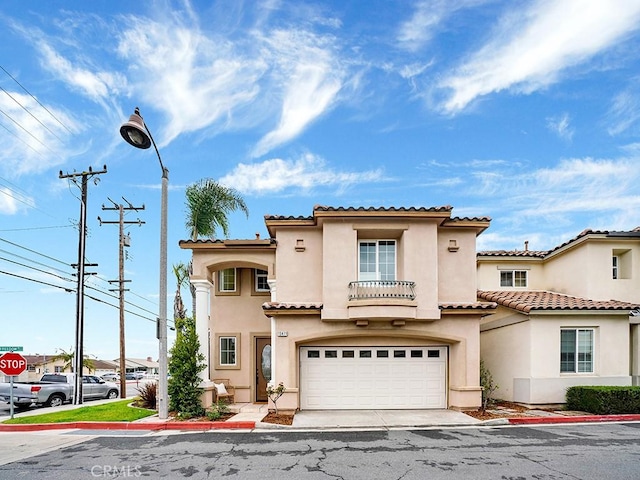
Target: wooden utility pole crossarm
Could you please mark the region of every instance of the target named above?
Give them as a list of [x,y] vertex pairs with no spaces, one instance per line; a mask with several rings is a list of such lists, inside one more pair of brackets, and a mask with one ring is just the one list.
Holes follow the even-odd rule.
[[145,223],[139,219],[135,221],[124,221],[124,212],[132,210],[138,211],[146,209],[143,204],[142,207],[135,207],[129,202],[123,198],[128,205],[126,208],[123,204],[118,204],[109,198],[109,201],[113,203],[113,207],[102,206],[102,210],[115,210],[119,211],[119,221],[106,221],[98,217],[100,224],[119,224],[119,276],[118,280],[110,280],[109,283],[118,283],[118,288],[111,291],[119,291],[119,311],[120,315],[119,326],[119,332],[120,336],[119,340],[120,346],[119,366],[120,372],[120,394],[121,398],[126,398],[125,332],[125,303],[124,292],[128,290],[124,288],[124,284],[131,281],[124,279],[124,246],[129,247],[129,237],[124,234],[124,225],[136,224],[141,225]]

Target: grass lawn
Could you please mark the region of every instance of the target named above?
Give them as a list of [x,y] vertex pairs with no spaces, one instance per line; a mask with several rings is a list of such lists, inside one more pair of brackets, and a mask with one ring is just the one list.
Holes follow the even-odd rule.
[[86,406],[75,409],[61,411],[39,415],[26,416],[7,420],[1,423],[10,424],[60,423],[65,422],[90,421],[116,421],[129,422],[149,416],[154,415],[157,411],[128,406],[132,400],[123,400],[121,401],[92,406]]

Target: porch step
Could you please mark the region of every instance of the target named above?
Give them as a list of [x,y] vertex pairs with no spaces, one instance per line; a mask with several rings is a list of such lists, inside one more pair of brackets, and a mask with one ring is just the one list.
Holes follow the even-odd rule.
[[257,403],[236,403],[229,405],[229,411],[233,413],[264,413],[265,416],[268,412],[268,405],[265,403],[255,404]]

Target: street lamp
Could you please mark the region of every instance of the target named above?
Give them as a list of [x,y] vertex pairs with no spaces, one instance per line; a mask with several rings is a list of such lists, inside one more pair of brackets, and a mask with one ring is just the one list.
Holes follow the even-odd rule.
[[153,144],[162,170],[161,209],[160,247],[159,313],[159,317],[157,321],[157,337],[159,341],[159,369],[158,392],[158,410],[160,419],[166,419],[168,415],[168,368],[167,345],[167,217],[168,191],[168,169],[164,166],[159,152],[154,140],[139,111],[137,106],[134,113],[120,128],[120,132],[125,141],[136,148],[147,149]]

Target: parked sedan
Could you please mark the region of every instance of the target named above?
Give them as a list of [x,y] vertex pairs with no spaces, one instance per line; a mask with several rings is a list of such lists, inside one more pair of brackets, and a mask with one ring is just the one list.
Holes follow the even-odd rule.
[[87,375],[82,377],[83,383],[82,391],[83,397],[88,399],[93,398],[103,398],[114,399],[119,397],[119,388],[117,384],[111,382],[107,382],[100,377]]
[[118,374],[114,373],[108,373],[101,375],[101,377],[104,381],[109,382],[117,382],[120,380],[120,376]]

